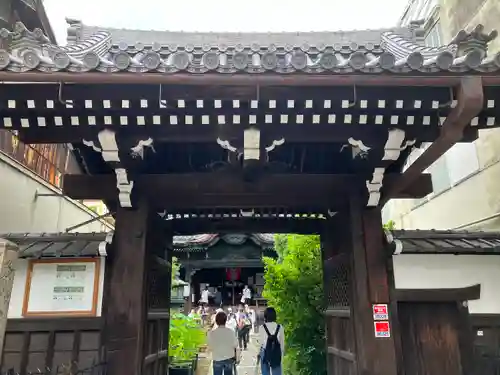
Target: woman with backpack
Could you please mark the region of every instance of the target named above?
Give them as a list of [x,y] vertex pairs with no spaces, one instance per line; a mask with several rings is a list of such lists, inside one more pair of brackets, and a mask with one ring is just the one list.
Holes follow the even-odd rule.
[[249,334],[251,327],[251,321],[249,316],[244,310],[243,306],[240,306],[239,311],[237,315],[237,322],[239,349],[247,350],[249,339]]
[[264,323],[257,336],[258,345],[260,345],[260,351],[258,356],[261,366],[261,371],[262,375],[282,375],[282,361],[284,353],[284,330],[282,326],[276,323],[276,312],[274,308],[269,307],[264,310]]

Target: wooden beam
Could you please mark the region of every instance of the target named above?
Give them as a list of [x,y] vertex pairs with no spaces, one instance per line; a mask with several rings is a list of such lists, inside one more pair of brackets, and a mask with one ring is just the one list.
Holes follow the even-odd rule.
[[420,157],[416,159],[392,186],[385,185],[383,190],[382,207],[390,198],[395,198],[398,192],[403,190],[410,185],[429,167],[438,159],[442,156],[456,143],[462,139],[464,131],[474,117],[480,113],[483,107],[484,97],[481,77],[463,77],[458,88],[457,103],[456,107],[452,109],[442,126],[440,135],[424,152]]
[[[392,126],[368,124],[364,125],[356,124],[289,124],[274,123],[269,124],[259,124],[262,139],[270,141],[285,138],[286,143],[345,143],[347,139],[351,137],[357,140],[361,140],[368,145],[385,141],[389,130]],[[241,141],[245,125],[231,124],[227,126],[215,124],[206,124],[198,127],[188,126],[131,126],[116,129],[119,136],[146,138],[152,137],[156,143],[215,143],[217,138],[230,141]],[[27,129],[20,129],[18,134],[21,141],[27,144],[65,143],[80,143],[84,140],[95,139],[99,131],[103,130],[104,126],[97,125],[92,127],[82,126],[65,126],[48,129],[31,127]],[[410,126],[404,128],[407,139],[416,139],[421,142],[432,142],[440,135],[440,127]],[[476,128],[469,127],[465,129],[463,141],[470,141],[477,139],[478,132]]]
[[[262,86],[270,85],[291,86],[342,86],[355,84],[360,85],[405,86],[444,86],[457,84],[461,78],[460,74],[451,73],[447,75],[443,72],[436,76],[413,74],[396,75],[384,74],[368,74],[364,73],[354,74],[278,74],[274,73],[264,74],[194,74],[184,73],[172,74],[150,73],[110,73],[88,72],[78,74],[67,72],[53,72],[49,74],[41,72],[25,72],[21,74],[13,72],[3,71],[0,74],[0,81],[9,82],[41,82],[99,84],[174,84],[197,85]],[[500,77],[490,75],[483,77],[487,83],[493,85],[500,83]]]
[[461,288],[435,289],[394,289],[392,298],[398,301],[403,302],[403,301],[408,302],[459,302],[474,300],[479,300],[481,293],[481,284],[477,284],[472,286]]
[[321,219],[281,218],[209,218],[193,218],[168,221],[170,222],[176,235],[190,235],[194,233],[284,233],[309,234],[320,234],[325,221]]
[[[211,73],[199,74],[181,73],[173,74],[151,73],[112,73],[90,72],[81,73],[61,72],[53,72],[49,74],[42,72],[24,72],[20,74],[16,72],[2,71],[0,75],[0,81],[6,82],[73,83],[96,84],[157,84],[210,85],[234,86],[238,85],[247,86],[323,86],[343,86],[356,84],[358,85],[375,86],[379,85],[386,86],[455,86],[461,79],[464,73],[448,73],[442,72],[438,75],[432,76],[425,74],[406,73],[399,75],[384,73],[368,74],[364,73],[352,74],[279,74],[275,73],[263,74],[227,74]],[[500,77],[494,74],[483,73],[482,78],[486,85],[494,86],[500,84]]]
[[[134,192],[140,192],[151,199],[156,208],[169,210],[176,209],[228,208],[232,207],[245,208],[273,207],[278,208],[301,208],[305,210],[339,208],[345,206],[345,198],[350,192],[353,186],[364,186],[365,182],[362,176],[350,175],[317,175],[283,174],[266,175],[252,183],[244,182],[241,176],[221,173],[196,173],[188,174],[140,175],[134,178]],[[91,199],[108,200],[112,201],[117,199],[116,179],[114,175],[65,175],[63,181],[63,193],[76,200]],[[429,175],[422,175],[408,188],[397,193],[398,198],[417,198],[424,197],[432,191],[432,183]],[[385,184],[392,185],[400,176],[388,174],[385,178]]]

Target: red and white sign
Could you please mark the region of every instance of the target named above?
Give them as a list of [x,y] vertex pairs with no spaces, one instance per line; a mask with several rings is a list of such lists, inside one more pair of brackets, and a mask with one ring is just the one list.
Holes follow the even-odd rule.
[[373,319],[377,321],[382,320],[389,320],[388,309],[388,305],[386,304],[375,304],[372,306],[373,314]]
[[390,325],[388,321],[375,321],[374,323],[375,333],[375,337],[380,338],[389,338],[390,336]]

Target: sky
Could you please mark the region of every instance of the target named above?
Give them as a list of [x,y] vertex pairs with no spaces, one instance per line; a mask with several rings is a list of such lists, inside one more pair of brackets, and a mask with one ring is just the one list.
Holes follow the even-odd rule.
[[217,32],[228,31],[244,32],[257,31],[263,32],[292,31],[329,31],[384,28],[395,26],[409,0],[290,0],[286,1],[254,0],[245,1],[237,0],[105,0],[44,0],[46,11],[59,43],[66,44],[66,17],[78,19],[89,25],[97,26],[148,30],[193,31],[213,31]]

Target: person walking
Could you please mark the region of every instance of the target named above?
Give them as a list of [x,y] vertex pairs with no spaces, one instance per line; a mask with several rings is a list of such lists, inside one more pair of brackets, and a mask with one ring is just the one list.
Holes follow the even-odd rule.
[[264,323],[257,336],[257,343],[260,347],[258,358],[261,365],[261,375],[282,375],[282,361],[285,351],[285,344],[284,331],[283,327],[276,322],[276,312],[274,308],[269,307],[264,310]]
[[245,307],[245,311],[248,315],[250,319],[251,323],[251,329],[252,333],[256,333],[256,313],[254,309],[250,308],[248,304],[246,304]]
[[247,350],[249,339],[249,332],[251,327],[251,323],[250,319],[248,315],[244,310],[243,306],[241,304],[237,316],[237,323],[239,348],[243,350]]
[[204,290],[201,293],[201,297],[200,302],[199,300],[200,305],[205,307],[208,306],[209,300],[209,295],[210,293],[208,289],[208,286],[205,286]]
[[245,285],[243,290],[242,293],[241,303],[244,304],[249,304],[251,300],[252,296],[252,293],[248,285]]
[[237,340],[233,331],[226,327],[227,315],[222,311],[216,313],[215,322],[218,327],[208,332],[207,339],[208,348],[212,354],[213,368],[213,375],[233,375],[236,371],[236,365],[239,361],[240,353]]

